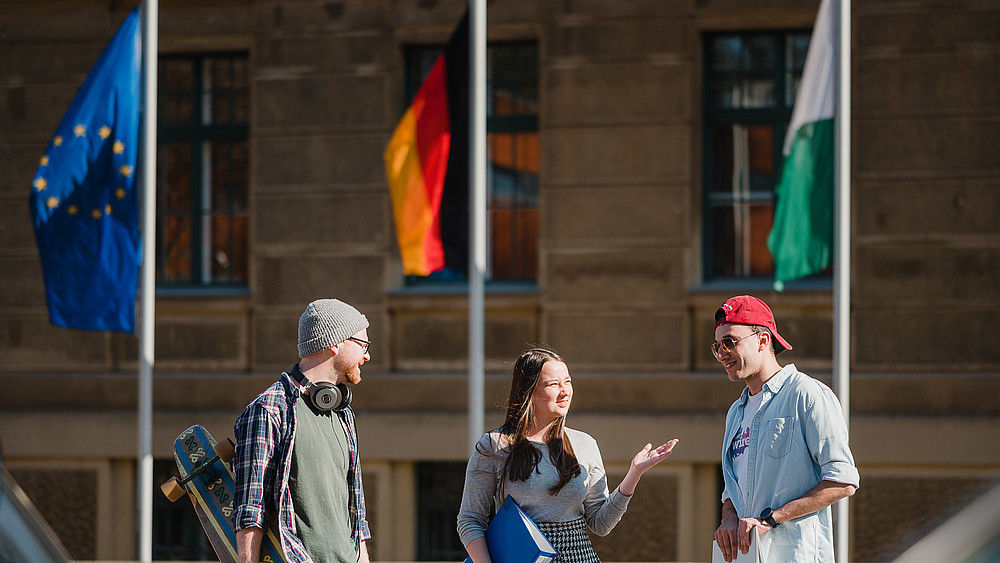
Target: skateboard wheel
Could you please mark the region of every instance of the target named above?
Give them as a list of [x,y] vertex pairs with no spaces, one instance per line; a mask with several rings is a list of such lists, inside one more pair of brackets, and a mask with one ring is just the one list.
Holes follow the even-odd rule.
[[160,487],[163,493],[171,502],[175,502],[185,495],[185,490],[176,477],[171,477],[170,479],[163,483]]
[[224,442],[217,443],[213,448],[215,452],[223,462],[230,462],[235,456],[235,446],[231,439],[227,438]]

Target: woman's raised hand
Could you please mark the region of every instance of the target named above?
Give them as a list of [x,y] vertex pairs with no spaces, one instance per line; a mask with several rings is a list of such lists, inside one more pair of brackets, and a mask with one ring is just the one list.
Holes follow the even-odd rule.
[[667,458],[672,452],[673,447],[677,444],[678,439],[673,439],[654,449],[651,443],[647,443],[643,449],[638,452],[632,460],[631,465],[640,475],[650,468]]
[[626,496],[632,495],[640,478],[645,471],[659,463],[668,457],[679,440],[673,439],[654,449],[651,443],[647,443],[635,456],[632,460],[625,477],[619,486],[619,492]]

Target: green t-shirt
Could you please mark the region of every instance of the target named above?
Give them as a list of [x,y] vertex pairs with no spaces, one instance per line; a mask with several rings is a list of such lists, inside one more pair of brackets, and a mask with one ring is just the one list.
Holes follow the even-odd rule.
[[296,531],[310,557],[317,563],[357,563],[358,557],[352,535],[349,507],[349,489],[347,479],[349,453],[346,432],[337,413],[316,411],[304,396],[296,404],[297,423],[290,470],[289,484],[295,516]]

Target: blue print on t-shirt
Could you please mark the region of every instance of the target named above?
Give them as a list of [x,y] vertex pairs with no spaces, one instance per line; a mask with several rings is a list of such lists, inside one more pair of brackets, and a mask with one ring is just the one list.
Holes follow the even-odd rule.
[[735,461],[738,457],[744,453],[749,444],[750,427],[746,427],[742,433],[737,433],[733,438],[730,450],[731,459]]

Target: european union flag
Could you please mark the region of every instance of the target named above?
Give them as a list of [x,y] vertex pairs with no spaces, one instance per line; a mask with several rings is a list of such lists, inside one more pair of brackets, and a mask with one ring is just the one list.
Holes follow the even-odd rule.
[[138,199],[135,188],[137,145],[139,137],[139,96],[141,52],[137,7],[126,19],[87,77],[58,127],[42,158],[34,179],[29,202],[44,275],[50,319],[53,324],[70,328],[134,332],[136,292],[141,250],[138,228]]

